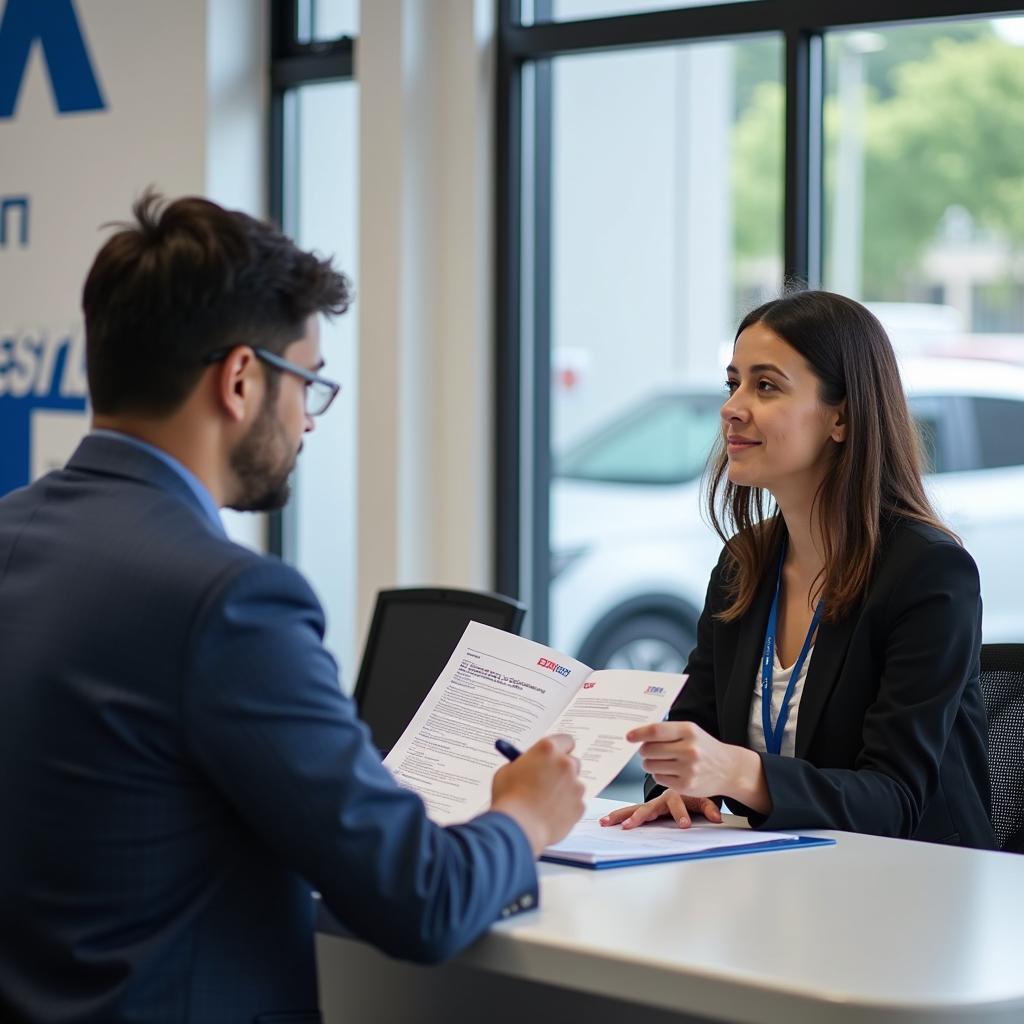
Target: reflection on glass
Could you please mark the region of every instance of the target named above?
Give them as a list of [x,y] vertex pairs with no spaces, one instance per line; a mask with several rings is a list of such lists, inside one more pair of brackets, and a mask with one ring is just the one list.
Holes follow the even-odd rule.
[[740,315],[781,288],[784,100],[781,41],[775,36],[560,58],[553,60],[551,242],[552,435],[550,641],[591,664],[680,669],[692,645],[695,623],[721,543],[700,517],[700,478],[720,422],[726,358]]
[[988,642],[1024,640],[1024,603],[1018,581],[1024,567],[1013,553],[1024,550],[1024,519],[1019,500],[1024,480],[1024,200],[1024,18],[918,25],[830,33],[826,41],[825,162],[826,234],[824,251],[826,286],[867,302],[886,326],[903,363],[905,378],[936,474],[927,482],[936,504],[979,564],[984,602],[984,639]]

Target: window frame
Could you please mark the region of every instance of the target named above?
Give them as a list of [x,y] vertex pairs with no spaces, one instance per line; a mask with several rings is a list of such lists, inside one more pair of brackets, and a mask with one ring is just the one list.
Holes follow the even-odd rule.
[[[551,59],[567,55],[714,40],[725,41],[760,34],[782,35],[785,56],[784,223],[784,274],[814,287],[821,283],[823,242],[823,161],[824,43],[827,32],[849,28],[974,19],[1024,13],[1022,1],[978,3],[961,0],[756,0],[565,21],[550,21],[551,0],[534,0],[534,24],[521,24],[522,0],[498,0],[496,109],[495,356],[495,531],[494,574],[496,590],[525,599],[529,608],[529,631],[537,640],[547,640],[550,569],[549,487],[551,478],[550,427],[551,294]],[[523,115],[530,117],[532,130],[527,138]],[[529,172],[523,172],[524,153],[530,160]]]

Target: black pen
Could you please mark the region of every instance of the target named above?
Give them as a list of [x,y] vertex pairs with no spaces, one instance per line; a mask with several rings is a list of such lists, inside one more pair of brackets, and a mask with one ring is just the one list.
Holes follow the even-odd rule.
[[521,753],[514,745],[503,739],[499,739],[495,741],[495,747],[505,758],[511,762],[517,759]]

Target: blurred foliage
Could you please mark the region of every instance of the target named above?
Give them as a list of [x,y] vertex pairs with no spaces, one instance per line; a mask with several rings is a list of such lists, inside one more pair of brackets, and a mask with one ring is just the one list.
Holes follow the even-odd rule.
[[929,58],[894,68],[895,91],[888,101],[870,103],[866,117],[864,236],[864,283],[881,296],[905,278],[933,237],[947,208],[956,204],[967,210],[978,225],[1018,246],[1024,241],[1024,55],[1021,49],[993,36],[961,44],[950,41],[937,41]]
[[[867,91],[864,127],[864,294],[874,298],[902,298],[948,207],[963,206],[978,226],[1019,246],[1024,238],[1024,50],[999,38],[985,22],[969,24],[935,24],[889,29],[881,33],[885,48],[864,56]],[[737,47],[737,119],[734,130],[732,168],[736,254],[741,261],[780,255],[785,92],[778,66],[778,41],[765,39]],[[836,46],[842,45],[842,36],[830,36],[826,64],[830,84],[825,107],[826,196],[830,196],[836,139],[843,125],[834,86]]]
[[735,251],[739,260],[781,255],[783,207],[785,88],[779,81],[762,81],[753,90],[744,112],[734,127],[732,158],[731,162]]

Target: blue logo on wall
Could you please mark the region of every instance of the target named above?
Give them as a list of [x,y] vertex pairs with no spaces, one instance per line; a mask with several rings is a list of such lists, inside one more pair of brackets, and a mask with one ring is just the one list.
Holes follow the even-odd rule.
[[72,0],[8,0],[0,25],[0,120],[13,117],[32,46],[38,40],[42,49],[58,111],[63,114],[102,110],[106,105],[100,91]]
[[19,334],[11,336],[0,335],[0,437],[4,438],[0,452],[0,495],[27,484],[30,480],[33,413],[49,411],[84,414],[86,409],[86,387],[82,337],[78,334],[72,336]]

